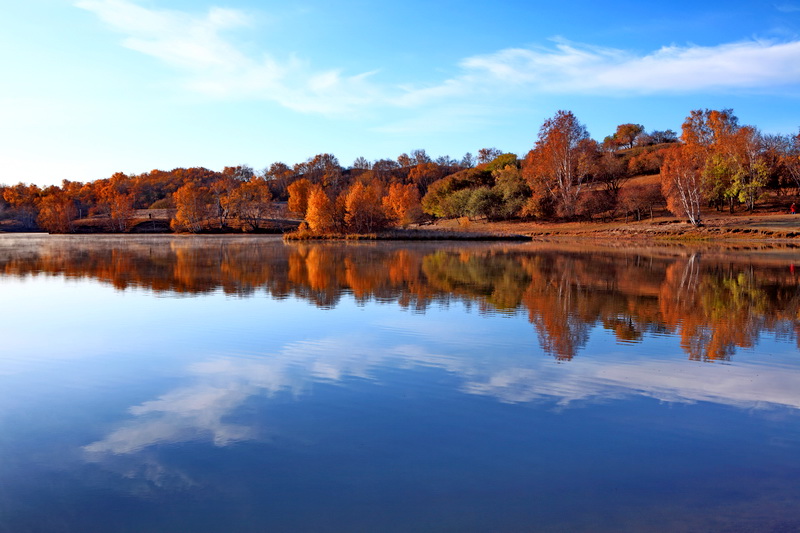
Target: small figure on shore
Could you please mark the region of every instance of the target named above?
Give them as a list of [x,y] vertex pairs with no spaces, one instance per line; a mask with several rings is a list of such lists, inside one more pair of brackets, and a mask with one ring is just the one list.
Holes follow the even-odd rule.
[[794,215],[795,214],[797,213],[796,203],[792,203],[790,207],[790,213]]

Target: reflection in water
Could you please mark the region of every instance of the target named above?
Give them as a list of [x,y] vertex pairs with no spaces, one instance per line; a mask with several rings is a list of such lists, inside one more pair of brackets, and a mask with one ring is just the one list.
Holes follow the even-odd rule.
[[274,239],[205,239],[175,238],[114,240],[44,238],[20,241],[7,237],[0,245],[0,273],[7,276],[27,276],[42,273],[70,278],[93,278],[122,289],[134,287],[186,296],[222,290],[228,295],[249,296],[263,290],[274,298],[298,297],[323,308],[334,308],[345,293],[360,301],[394,302],[422,313],[431,305],[458,301],[487,313],[526,313],[544,350],[559,360],[570,360],[588,343],[590,331],[597,325],[613,332],[620,343],[637,343],[647,334],[676,333],[690,359],[704,361],[729,360],[737,348],[751,347],[765,331],[784,338],[797,339],[800,299],[792,252],[763,256],[676,248],[662,248],[628,253],[607,249],[571,251],[547,245],[466,245],[334,244],[286,245]]
[[[799,297],[791,249],[757,253],[668,247],[627,251],[598,247],[580,249],[544,244],[285,244],[272,238],[20,238],[0,236],[0,282],[24,299],[49,290],[18,323],[36,321],[41,301],[55,308],[50,318],[96,305],[103,311],[91,321],[82,316],[58,332],[80,329],[77,343],[120,320],[132,331],[123,350],[85,347],[88,357],[59,366],[52,355],[62,343],[55,337],[30,364],[41,372],[0,373],[0,453],[13,459],[0,466],[0,531],[43,530],[40,509],[61,509],[64,522],[49,530],[286,531],[530,530],[595,531],[728,531],[720,516],[737,526],[749,519],[753,530],[797,524],[800,375],[796,354]],[[13,353],[0,364],[28,360],[29,352],[8,327]],[[72,301],[87,292],[96,299]]]

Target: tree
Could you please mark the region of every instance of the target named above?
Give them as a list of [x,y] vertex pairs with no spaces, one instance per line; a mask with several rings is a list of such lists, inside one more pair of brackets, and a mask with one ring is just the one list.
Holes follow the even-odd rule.
[[307,209],[305,219],[310,229],[316,233],[323,233],[333,231],[336,226],[334,204],[321,186],[317,185],[311,185],[308,192],[308,196]]
[[500,198],[501,204],[498,216],[502,218],[511,218],[519,215],[531,194],[530,188],[522,177],[520,170],[516,165],[507,165],[503,168],[492,172],[495,183],[492,189]]
[[[239,184],[231,175],[223,172],[223,177],[213,182],[209,189],[213,200],[212,213],[218,220],[220,229],[227,227],[227,220],[232,214],[234,203],[233,194]],[[226,167],[227,170],[232,167]]]
[[15,218],[20,221],[24,228],[29,229],[35,229],[39,210],[36,204],[41,192],[40,188],[34,184],[28,185],[20,183],[7,188],[3,192],[3,199],[11,206]]
[[619,146],[626,148],[632,148],[638,135],[644,132],[644,127],[639,124],[626,123],[618,125],[616,131],[613,136]]
[[403,168],[412,166],[414,163],[413,159],[410,157],[405,153],[404,153],[397,157],[397,162],[400,167]]
[[331,154],[326,153],[319,154],[296,166],[296,173],[300,174],[314,184],[321,184],[327,189],[334,191],[338,191],[342,184],[342,169],[336,157]]
[[227,166],[223,168],[222,175],[239,182],[246,182],[256,175],[253,168],[247,165],[239,165],[237,166],[229,167]]
[[678,138],[677,134],[671,129],[660,131],[662,130],[654,130],[648,134],[650,143],[657,144],[672,143],[677,142]]
[[432,161],[431,156],[430,158],[424,149],[414,149],[411,153],[412,164],[416,164],[418,165],[422,164],[431,163]]
[[692,110],[682,125],[681,139],[685,144],[696,145],[706,148],[712,147],[712,145],[724,142],[724,137],[731,135],[738,129],[738,120],[732,109],[714,110]]
[[463,168],[473,168],[476,164],[474,156],[469,152],[467,152],[462,159],[460,163]]
[[732,212],[735,202],[744,203],[751,212],[761,196],[769,178],[769,170],[763,155],[761,134],[754,128],[749,126],[739,126],[737,118],[731,109],[715,110],[693,110],[683,125],[682,138],[685,145],[700,157],[704,158],[702,171],[704,196],[707,201],[720,207],[727,201]]
[[170,223],[173,230],[180,231],[189,231],[193,233],[197,233],[203,229],[204,221],[209,217],[209,206],[211,202],[211,195],[209,190],[205,187],[196,185],[194,182],[188,182],[177,190],[173,195],[177,209],[173,218]]
[[791,137],[786,144],[786,148],[781,157],[783,166],[785,167],[787,173],[796,187],[800,190],[800,133]]
[[652,209],[654,206],[663,205],[664,199],[658,185],[632,185],[628,184],[621,189],[618,198],[618,206],[625,212],[626,216],[630,213],[636,220],[640,220],[648,213],[652,218]]
[[134,202],[135,198],[133,193],[123,193],[116,190],[109,199],[110,211],[110,220],[111,226],[114,231],[124,232],[130,229],[133,222],[133,218],[135,213],[134,206]]
[[375,178],[384,183],[388,183],[397,177],[395,176],[400,173],[400,167],[398,163],[391,159],[382,159],[375,162],[372,166],[372,173]]
[[134,185],[129,176],[118,171],[108,179],[99,181],[95,187],[95,193],[102,212],[108,216],[109,224],[112,230],[122,232],[128,230],[133,220],[135,196]]
[[703,192],[703,181],[702,176],[704,164],[704,152],[696,146],[688,145],[677,145],[666,150],[664,162],[662,169],[662,192],[667,201],[667,207],[674,215],[687,217],[692,225],[700,225],[700,210]]
[[46,195],[42,196],[39,201],[39,213],[37,219],[39,226],[50,233],[71,233],[74,229],[73,222],[77,217],[77,211],[73,199],[56,187],[53,187],[48,190]]
[[602,184],[611,199],[615,199],[624,181],[629,177],[628,170],[624,160],[619,154],[605,152],[596,159],[594,172],[596,180]]
[[242,184],[230,194],[230,206],[233,213],[238,217],[240,221],[249,226],[250,231],[254,231],[258,229],[262,221],[268,216],[271,209],[271,194],[267,182],[263,178],[253,177],[250,180]]
[[472,190],[466,206],[466,211],[469,216],[474,217],[485,217],[489,220],[496,220],[502,217],[503,211],[503,197],[501,193],[493,188],[485,186]]
[[590,155],[597,152],[597,144],[590,139],[586,129],[570,111],[557,111],[554,117],[546,120],[540,129],[539,136],[534,149],[530,151],[523,164],[523,174],[536,197],[551,196],[558,211],[563,216],[570,217],[575,214],[577,198],[589,175],[590,165]]
[[352,169],[363,170],[370,170],[372,166],[370,162],[363,156],[359,156],[359,157],[355,159],[352,165]]
[[289,185],[287,190],[289,195],[288,202],[288,208],[289,210],[302,218],[306,217],[312,184],[308,179],[303,178],[293,182]]
[[268,182],[272,196],[279,200],[288,200],[288,195],[287,188],[295,177],[294,171],[287,164],[280,162],[274,162],[268,169],[264,169],[263,174]]
[[410,182],[414,183],[422,194],[426,192],[431,184],[445,176],[445,169],[434,163],[430,162],[416,165],[409,171],[408,178]]
[[409,224],[417,222],[422,216],[422,209],[420,203],[420,196],[417,188],[412,184],[391,183],[386,196],[382,198],[382,203],[386,217],[393,223],[401,225],[405,227]]
[[750,126],[745,126],[738,129],[731,139],[733,145],[735,166],[736,170],[733,177],[731,194],[736,196],[739,201],[744,204],[751,213],[754,209],[755,204],[763,195],[763,191],[768,181],[768,174],[769,170],[762,153],[762,141],[760,133],[754,128]]
[[497,148],[491,147],[493,148],[482,148],[478,151],[477,162],[479,164],[486,164],[492,161],[499,156],[503,154],[503,152]]
[[345,198],[345,222],[349,230],[356,233],[365,233],[381,229],[386,226],[387,220],[382,209],[380,186],[376,181],[368,186],[360,182],[356,182],[349,189]]

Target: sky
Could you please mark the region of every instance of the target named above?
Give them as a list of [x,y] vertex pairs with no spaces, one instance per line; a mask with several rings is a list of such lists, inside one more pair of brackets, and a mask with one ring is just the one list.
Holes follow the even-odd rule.
[[741,123],[758,126],[765,133],[796,133],[800,124],[800,1],[673,1],[667,4],[621,1],[611,4],[585,1],[549,2],[499,0],[490,3],[443,1],[368,2],[364,0],[274,2],[243,0],[0,0],[0,183],[60,184],[62,180],[89,181],[114,174],[197,166],[218,170],[243,163],[259,170],[279,160],[291,165],[322,153],[333,153],[346,168],[359,156],[376,161],[423,148],[433,157],[448,155],[457,159],[487,146],[523,155],[534,145],[540,125],[560,109],[571,110],[599,141],[622,123],[639,123],[649,130],[679,129],[690,110],[733,108]]

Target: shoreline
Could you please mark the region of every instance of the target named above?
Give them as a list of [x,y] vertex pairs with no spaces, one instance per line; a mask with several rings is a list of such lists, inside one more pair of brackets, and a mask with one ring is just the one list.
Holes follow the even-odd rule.
[[[651,241],[658,242],[761,241],[797,242],[800,237],[800,216],[782,213],[761,213],[709,216],[701,226],[693,226],[687,222],[673,217],[661,217],[640,221],[570,221],[564,222],[457,220],[439,220],[431,224],[386,230],[364,234],[341,234],[337,233],[317,235],[307,232],[286,231],[294,229],[296,221],[280,220],[273,227],[260,229],[254,232],[245,232],[238,228],[231,228],[227,230],[211,229],[195,233],[176,233],[161,225],[161,231],[148,231],[153,221],[149,220],[144,224],[137,222],[129,232],[119,232],[100,230],[99,224],[79,226],[75,232],[65,235],[111,235],[122,236],[171,235],[224,236],[272,235],[281,237],[286,241],[413,241],[437,240],[458,241],[514,241],[565,240],[641,242]],[[0,229],[0,234],[47,233],[7,227]]]

